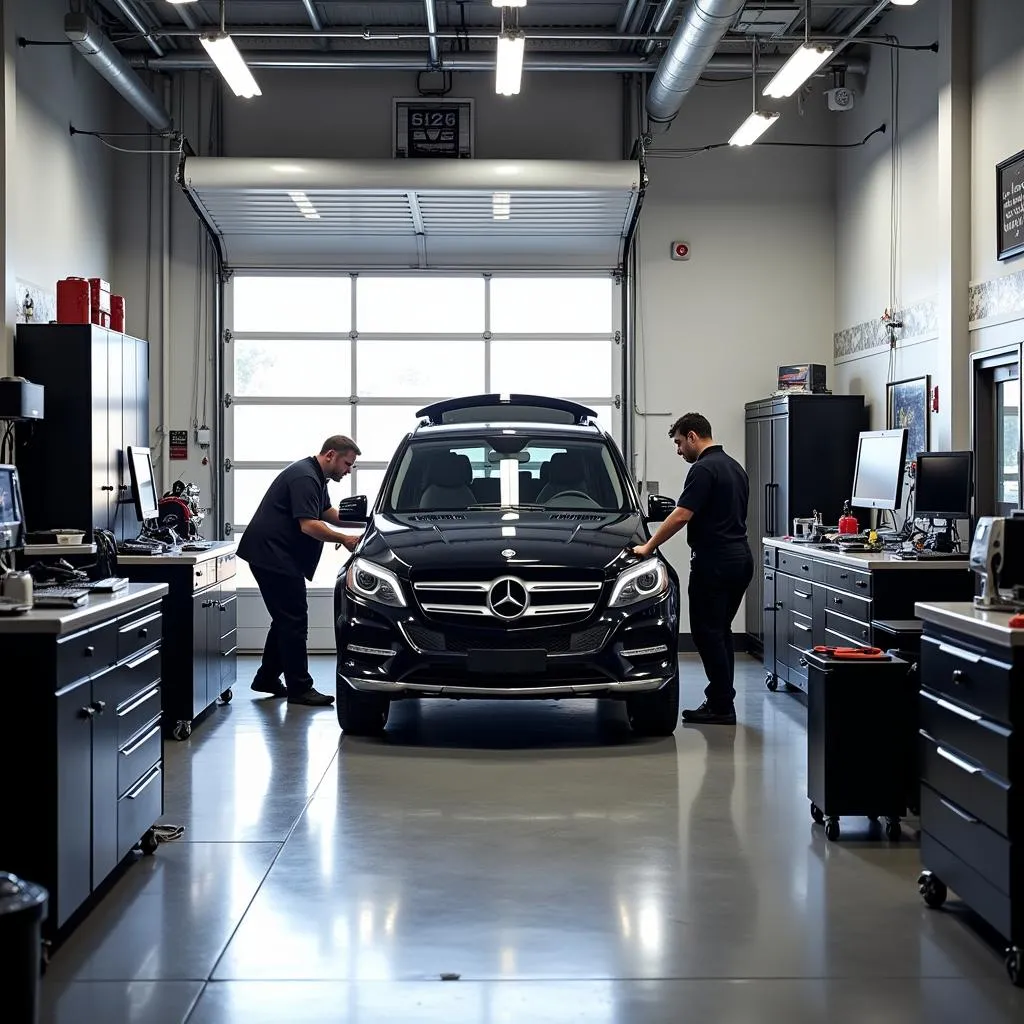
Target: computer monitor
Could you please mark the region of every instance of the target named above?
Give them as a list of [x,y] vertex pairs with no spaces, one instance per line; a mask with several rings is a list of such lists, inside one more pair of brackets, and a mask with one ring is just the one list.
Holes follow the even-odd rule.
[[25,543],[25,533],[24,508],[17,469],[14,465],[0,464],[0,550],[22,549]]
[[851,502],[854,507],[894,510],[900,508],[906,457],[907,429],[902,428],[893,430],[865,431],[859,434],[857,455]]
[[127,453],[133,499],[137,517],[143,523],[155,521],[159,518],[159,504],[156,490],[150,449],[146,447],[128,446]]
[[922,452],[917,455],[916,462],[914,514],[919,517],[933,519],[970,519],[972,514],[971,501],[973,490],[973,451],[968,450],[951,452]]

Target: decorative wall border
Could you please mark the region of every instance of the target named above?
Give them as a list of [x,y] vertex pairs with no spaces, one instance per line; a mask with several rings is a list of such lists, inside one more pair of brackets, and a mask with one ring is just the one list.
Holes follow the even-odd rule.
[[[838,359],[877,348],[885,347],[888,341],[885,329],[880,319],[863,322],[834,334],[834,358]],[[924,335],[934,335],[938,329],[938,308],[936,300],[930,299],[906,308],[903,312],[903,327],[899,336],[900,341]]]
[[1013,273],[970,286],[969,311],[969,319],[972,324],[999,318],[1005,320],[1012,319],[1016,316],[1024,317],[1024,269]]

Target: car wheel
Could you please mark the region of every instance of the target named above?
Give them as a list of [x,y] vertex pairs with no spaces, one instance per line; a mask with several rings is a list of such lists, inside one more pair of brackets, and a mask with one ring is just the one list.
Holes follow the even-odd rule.
[[627,714],[632,730],[639,735],[665,737],[673,734],[679,721],[679,677],[678,669],[671,679],[657,692],[632,695],[626,699]]
[[343,679],[339,678],[337,688],[337,716],[339,724],[345,734],[365,737],[380,736],[384,731],[387,721],[390,705],[390,700],[377,694],[362,693],[354,689]]

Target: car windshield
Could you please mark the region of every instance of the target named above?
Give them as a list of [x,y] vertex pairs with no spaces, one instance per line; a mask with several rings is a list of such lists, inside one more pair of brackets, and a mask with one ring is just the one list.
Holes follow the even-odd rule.
[[625,489],[609,445],[602,439],[528,436],[515,430],[499,434],[413,440],[404,452],[383,507],[392,512],[445,512],[511,508],[535,508],[547,511],[583,510],[612,513],[624,510]]

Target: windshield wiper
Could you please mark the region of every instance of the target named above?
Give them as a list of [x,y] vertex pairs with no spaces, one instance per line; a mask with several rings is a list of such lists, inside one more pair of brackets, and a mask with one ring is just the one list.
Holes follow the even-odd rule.
[[519,503],[506,504],[498,503],[482,503],[467,506],[467,510],[546,510],[547,506],[541,504]]

